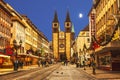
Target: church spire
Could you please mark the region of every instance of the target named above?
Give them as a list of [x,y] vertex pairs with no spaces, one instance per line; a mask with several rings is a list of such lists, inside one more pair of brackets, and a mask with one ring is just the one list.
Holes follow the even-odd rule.
[[72,24],[72,32],[75,33],[74,26],[74,24]]
[[59,33],[61,30],[59,25],[59,27]]
[[65,22],[71,22],[68,10],[67,12],[66,18]]
[[55,11],[53,22],[59,22],[58,19],[57,12]]

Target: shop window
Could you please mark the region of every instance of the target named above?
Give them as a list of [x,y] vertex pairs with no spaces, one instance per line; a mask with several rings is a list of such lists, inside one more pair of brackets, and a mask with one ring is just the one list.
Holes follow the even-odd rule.
[[87,37],[87,42],[90,43],[90,39],[88,38]]
[[111,57],[109,56],[102,56],[104,57],[100,57],[100,65],[110,65],[111,59]]

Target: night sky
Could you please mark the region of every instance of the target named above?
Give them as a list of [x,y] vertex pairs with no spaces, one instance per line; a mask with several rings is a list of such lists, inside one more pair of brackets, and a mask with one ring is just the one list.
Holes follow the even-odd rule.
[[[88,14],[92,6],[92,0],[3,0],[12,6],[18,13],[27,15],[33,23],[34,25],[35,23],[36,27],[38,27],[39,30],[43,32],[50,42],[51,39],[52,41],[52,23],[54,16],[55,9],[57,11],[58,17],[60,24],[61,30],[65,31],[64,30],[64,23],[66,16],[67,11],[69,11],[71,20],[74,25],[75,31],[75,35],[77,36],[80,30],[81,30],[88,25]],[[79,18],[79,15],[80,13],[83,14],[83,17]]]

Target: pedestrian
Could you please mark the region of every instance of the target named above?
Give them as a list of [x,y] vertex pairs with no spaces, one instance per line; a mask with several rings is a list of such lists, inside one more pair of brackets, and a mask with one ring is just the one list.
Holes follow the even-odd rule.
[[41,62],[43,68],[44,65],[44,61],[43,58]]
[[67,59],[65,59],[64,64],[66,67],[68,63]]
[[85,61],[83,61],[83,65],[85,68]]
[[91,66],[91,61],[89,60],[88,59],[87,64],[90,68]]
[[79,67],[79,61],[76,62],[76,67]]
[[92,67],[94,76],[96,74],[95,69],[96,69],[96,65],[95,61],[92,61]]
[[19,65],[22,70],[23,66],[23,61],[21,60],[20,59],[19,64]]
[[18,69],[19,64],[17,58],[13,63],[14,67],[14,71],[17,71]]
[[40,66],[41,61],[39,59],[37,63],[38,65],[39,68]]

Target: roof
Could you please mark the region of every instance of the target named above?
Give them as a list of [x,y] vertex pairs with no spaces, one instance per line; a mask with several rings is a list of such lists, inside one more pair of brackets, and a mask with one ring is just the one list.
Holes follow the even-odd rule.
[[71,22],[68,10],[67,12],[66,18],[65,22]]
[[58,19],[57,12],[55,11],[53,22],[59,22]]
[[72,32],[75,33],[74,26],[74,24],[72,24]]
[[88,25],[82,30],[80,31],[89,31],[89,25]]

